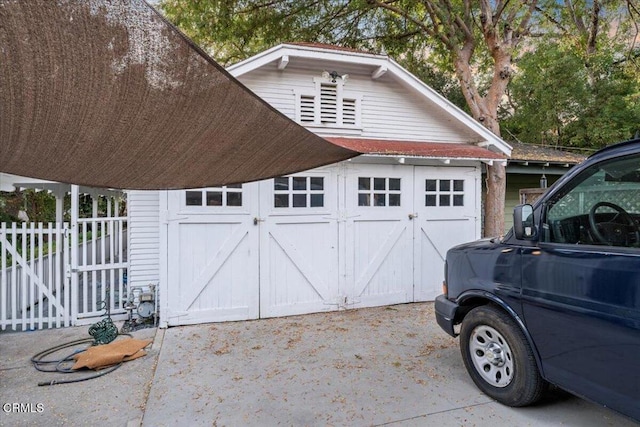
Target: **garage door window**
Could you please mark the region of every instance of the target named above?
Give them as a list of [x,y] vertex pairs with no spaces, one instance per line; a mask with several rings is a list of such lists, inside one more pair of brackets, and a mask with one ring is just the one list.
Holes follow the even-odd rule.
[[210,188],[199,190],[189,190],[185,192],[185,202],[186,206],[205,206],[228,207],[242,207],[242,185],[240,184],[227,186]]
[[274,208],[313,208],[324,207],[324,177],[300,176],[280,177],[274,179]]
[[401,178],[375,177],[358,177],[358,206],[387,207],[401,206]]
[[458,180],[454,179],[450,180],[434,179],[425,179],[425,206],[430,207],[455,207],[464,206],[464,180]]

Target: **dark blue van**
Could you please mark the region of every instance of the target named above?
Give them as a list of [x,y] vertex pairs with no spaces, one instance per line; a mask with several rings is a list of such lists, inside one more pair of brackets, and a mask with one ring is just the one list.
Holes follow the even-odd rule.
[[504,238],[483,240],[449,249],[446,259],[444,293],[435,300],[437,323],[452,336],[460,336],[460,347],[465,366],[476,385],[489,396],[506,405],[523,406],[536,402],[552,384],[640,421],[640,139],[606,147],[575,167],[558,181],[533,205],[517,206],[514,211],[514,227]]

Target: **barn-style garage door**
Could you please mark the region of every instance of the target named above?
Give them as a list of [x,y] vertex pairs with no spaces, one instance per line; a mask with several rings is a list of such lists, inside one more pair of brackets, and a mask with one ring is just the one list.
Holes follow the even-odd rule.
[[378,165],[374,168],[370,165],[349,164],[348,169],[346,187],[346,234],[345,238],[347,283],[347,302],[354,306],[375,306],[413,301],[413,265],[412,252],[413,224],[410,216],[413,211],[413,168],[400,165]]
[[475,168],[453,167],[416,167],[414,186],[414,240],[414,297],[416,301],[431,301],[442,292],[442,284],[444,277],[444,263],[447,250],[456,245],[480,237],[480,219],[476,213],[481,211],[478,188],[481,178],[480,171]]
[[161,314],[170,326],[219,321],[253,319],[259,316],[258,255],[258,228],[254,225],[257,209],[257,193],[248,191],[241,186],[200,190],[168,192],[167,235],[167,294],[159,297],[164,300],[165,313]]
[[338,269],[339,263],[338,197],[336,193],[338,186],[338,167],[330,167],[319,170],[260,182],[260,313],[261,317],[273,317],[335,309],[336,297],[341,294]]
[[434,167],[398,165],[371,165],[346,162],[340,164],[294,175],[240,186],[169,193],[167,227],[168,325],[213,321],[236,320],[289,315],[347,308],[431,300],[440,292],[443,272],[443,260],[447,249],[455,244],[479,237],[477,194],[480,176],[477,168]]

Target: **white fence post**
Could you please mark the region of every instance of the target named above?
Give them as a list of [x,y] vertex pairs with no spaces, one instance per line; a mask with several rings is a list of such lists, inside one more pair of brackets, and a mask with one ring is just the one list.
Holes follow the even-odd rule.
[[72,320],[70,302],[73,298],[71,296],[71,279],[72,275],[71,268],[71,261],[70,259],[71,255],[70,242],[72,233],[70,231],[70,227],[68,223],[64,223],[63,240],[63,248],[62,267],[64,270],[63,299],[64,303],[64,326],[72,326]]
[[6,327],[8,318],[7,313],[8,312],[10,303],[8,299],[9,289],[8,291],[6,256],[6,240],[7,238],[6,225],[3,221],[0,225],[0,302],[0,325],[3,331]]
[[78,271],[79,257],[78,238],[79,230],[78,226],[79,208],[79,189],[78,185],[71,185],[71,205],[70,244],[71,248],[70,259],[71,268],[70,268],[71,302],[71,324],[76,326],[78,311]]

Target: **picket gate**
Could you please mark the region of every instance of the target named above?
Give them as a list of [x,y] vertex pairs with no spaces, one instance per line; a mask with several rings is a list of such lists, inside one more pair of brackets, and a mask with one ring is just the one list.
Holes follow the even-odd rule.
[[65,271],[65,266],[69,265],[70,256],[69,243],[69,223],[28,224],[2,223],[0,227],[0,326],[3,330],[9,327],[14,330],[22,330],[69,326],[73,323],[70,310],[71,306],[70,277]]
[[127,254],[127,217],[111,216],[107,217],[76,218],[70,223],[0,223],[0,329],[27,330],[73,326],[94,323],[108,312],[114,320],[127,318],[123,300],[127,298],[126,277],[128,267]]

